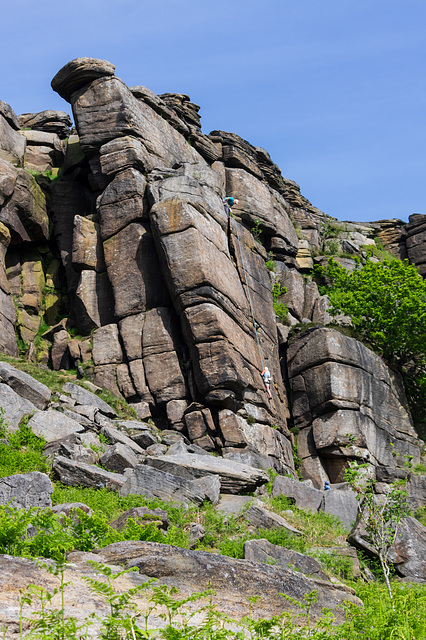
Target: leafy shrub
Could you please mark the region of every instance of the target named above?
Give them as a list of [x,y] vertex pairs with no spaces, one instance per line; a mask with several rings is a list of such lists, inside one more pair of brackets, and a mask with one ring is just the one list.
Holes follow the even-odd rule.
[[284,295],[287,291],[286,287],[280,285],[279,281],[275,281],[272,291],[273,301],[275,314],[279,318],[282,323],[286,323],[288,320],[288,315],[289,311],[287,306],[283,303],[278,301],[280,297]]
[[423,640],[426,636],[426,619],[424,615],[426,604],[426,589],[422,585],[393,583],[392,587],[393,595],[393,601],[386,597],[386,586],[377,582],[372,584],[358,584],[355,594],[363,601],[364,607],[347,606],[347,622],[343,625],[336,628],[336,636],[342,640],[381,640],[394,638],[404,640]]
[[122,535],[112,529],[101,516],[95,514],[90,516],[81,510],[76,510],[77,517],[59,516],[49,509],[41,509],[31,508],[27,510],[7,506],[0,506],[0,553],[5,553],[17,556],[53,558],[59,560],[69,551],[76,549],[84,551],[88,551],[98,546],[104,546],[118,540],[123,539]]
[[338,223],[331,220],[329,220],[323,227],[323,235],[325,239],[336,238],[338,238],[342,231],[342,226]]
[[256,219],[254,224],[252,228],[251,229],[252,234],[257,241],[261,244],[262,244],[262,240],[261,236],[263,232],[262,233],[261,225],[261,221],[260,219]]
[[325,241],[322,250],[320,251],[320,255],[330,256],[337,255],[339,254],[340,248],[340,244],[338,240],[330,239]]
[[269,252],[268,256],[269,256],[268,260],[265,263],[266,268],[270,271],[275,272],[276,270],[276,263],[273,259],[273,255],[272,252]]

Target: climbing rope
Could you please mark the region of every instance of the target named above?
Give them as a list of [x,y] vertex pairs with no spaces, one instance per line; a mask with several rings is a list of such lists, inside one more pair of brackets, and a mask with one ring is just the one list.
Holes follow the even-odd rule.
[[[247,290],[247,294],[249,302],[253,324],[255,332],[262,368],[262,371],[265,366],[264,362],[258,333],[255,320],[253,308],[247,276],[247,272],[245,266],[239,234],[238,227],[238,222],[235,226],[237,234],[237,238],[238,242],[241,261],[244,273],[244,277]],[[232,220],[231,216],[228,220]]]

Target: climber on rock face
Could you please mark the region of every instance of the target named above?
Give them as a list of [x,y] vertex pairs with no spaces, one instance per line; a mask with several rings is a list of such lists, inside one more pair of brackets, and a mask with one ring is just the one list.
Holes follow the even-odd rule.
[[238,200],[231,196],[223,198],[223,202],[227,216],[228,218],[232,216],[231,208],[235,205],[233,204],[238,204]]
[[271,375],[269,369],[265,366],[261,374],[262,377],[264,382],[266,391],[270,400],[272,397],[270,389],[270,385],[272,381]]

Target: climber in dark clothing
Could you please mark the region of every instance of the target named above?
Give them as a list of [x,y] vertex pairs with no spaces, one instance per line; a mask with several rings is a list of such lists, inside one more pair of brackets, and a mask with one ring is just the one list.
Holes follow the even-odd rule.
[[238,204],[238,199],[236,199],[231,196],[232,197],[227,197],[223,198],[223,202],[228,219],[232,216],[231,208],[235,205],[233,204]]

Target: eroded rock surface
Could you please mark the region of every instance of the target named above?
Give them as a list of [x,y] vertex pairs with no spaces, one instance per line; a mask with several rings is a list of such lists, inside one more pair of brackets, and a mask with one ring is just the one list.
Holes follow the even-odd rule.
[[298,449],[302,462],[302,473],[304,478],[310,478],[318,488],[322,488],[324,481],[341,482],[348,458],[369,463],[374,474],[380,479],[380,474],[386,473],[395,478],[406,462],[408,455],[418,462],[422,447],[414,428],[401,382],[376,354],[357,341],[331,329],[314,328],[291,340],[288,352],[288,368],[293,395],[292,408],[295,425],[301,430],[298,436]]

